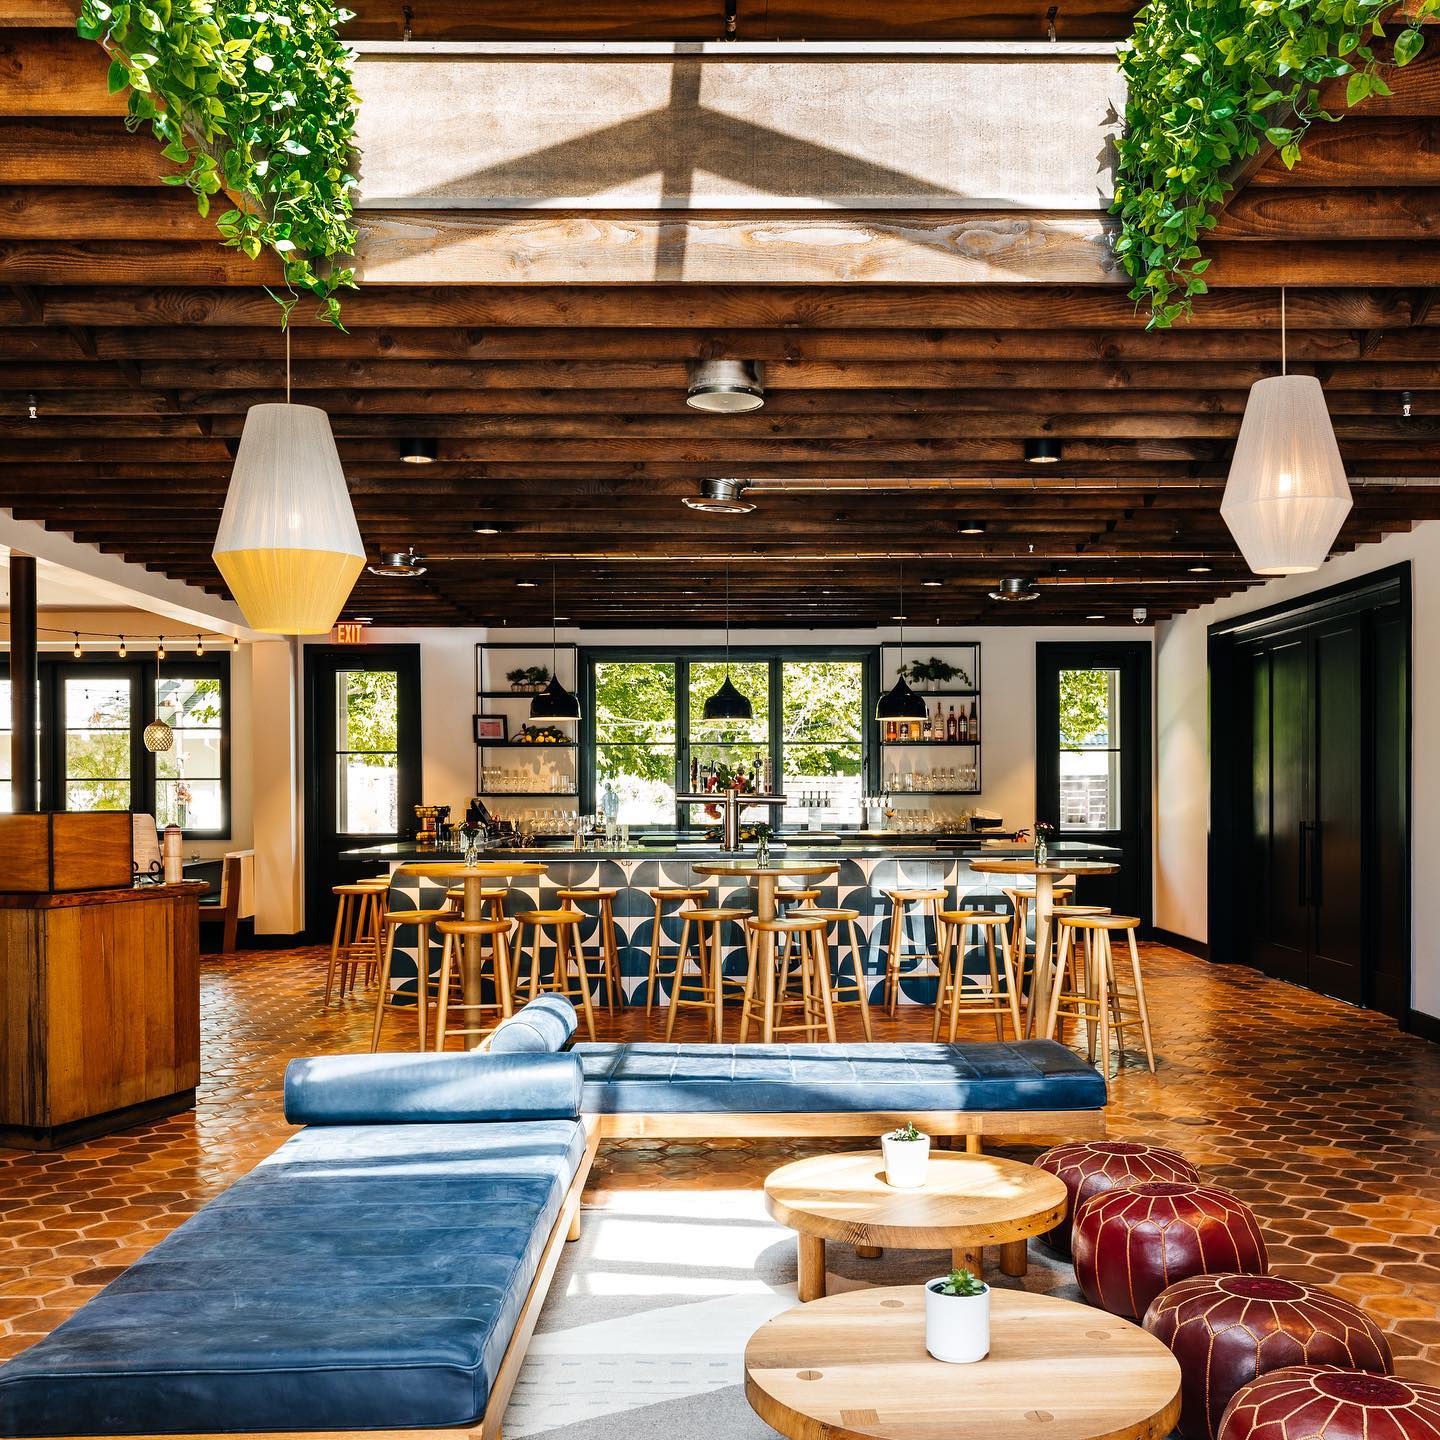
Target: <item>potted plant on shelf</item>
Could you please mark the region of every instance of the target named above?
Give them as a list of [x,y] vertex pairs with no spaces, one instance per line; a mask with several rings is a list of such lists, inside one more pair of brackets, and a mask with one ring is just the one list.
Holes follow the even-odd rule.
[[882,1145],[887,1184],[894,1188],[914,1189],[923,1187],[926,1177],[930,1145],[930,1139],[911,1122],[883,1136]]
[[506,673],[506,678],[512,690],[518,693],[537,693],[544,689],[550,678],[548,667],[539,665],[526,667],[518,667]]
[[989,1287],[968,1269],[953,1269],[948,1276],[935,1277],[925,1285],[925,1333],[927,1350],[936,1360],[959,1364],[976,1362],[987,1356],[990,1346],[989,1307]]
[[944,685],[958,677],[967,689],[970,683],[968,674],[962,669],[952,665],[932,655],[926,660],[915,660],[909,664],[897,667],[900,676],[921,687]]

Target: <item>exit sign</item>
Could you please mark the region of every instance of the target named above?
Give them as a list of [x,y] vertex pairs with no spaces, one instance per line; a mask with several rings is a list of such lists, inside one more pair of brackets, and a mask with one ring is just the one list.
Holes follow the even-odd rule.
[[331,642],[340,645],[358,645],[365,643],[366,628],[363,622],[353,621],[339,621],[333,627],[331,633]]

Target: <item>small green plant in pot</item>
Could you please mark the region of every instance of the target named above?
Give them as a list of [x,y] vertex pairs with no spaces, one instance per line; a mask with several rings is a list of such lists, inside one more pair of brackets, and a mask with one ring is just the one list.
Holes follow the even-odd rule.
[[947,1363],[975,1363],[987,1356],[990,1346],[989,1319],[989,1287],[970,1270],[961,1268],[928,1281],[925,1287],[926,1350],[935,1358]]
[[882,1147],[887,1182],[892,1188],[915,1189],[923,1187],[926,1179],[931,1139],[911,1122],[907,1124],[883,1136]]

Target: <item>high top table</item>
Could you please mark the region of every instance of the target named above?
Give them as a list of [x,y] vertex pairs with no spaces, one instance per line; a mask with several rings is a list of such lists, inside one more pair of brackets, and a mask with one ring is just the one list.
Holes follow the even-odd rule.
[[[1112,862],[1076,860],[1065,863],[1052,856],[1045,865],[1038,864],[1034,859],[993,859],[975,858],[970,861],[970,869],[977,873],[1034,877],[1035,884],[1035,965],[1026,1024],[1026,1035],[1033,1035],[1036,1030],[1036,1014],[1043,1014],[1048,1003],[1048,965],[1041,961],[1048,961],[1054,906],[1054,881],[1069,875],[1077,877],[1115,873],[1119,867]],[[1018,973],[1023,974],[1023,936],[1020,954],[1015,957]]]
[[[496,860],[467,865],[463,861],[409,862],[398,867],[401,873],[453,883],[460,881],[464,885],[463,918],[469,922],[485,919],[482,892],[487,881],[546,874],[546,866],[538,861]],[[461,960],[462,987],[466,1005],[480,1005],[483,993],[481,937],[467,934],[464,938]],[[423,973],[429,967],[427,957],[420,957],[419,970]],[[482,1042],[478,1039],[472,1049]]]

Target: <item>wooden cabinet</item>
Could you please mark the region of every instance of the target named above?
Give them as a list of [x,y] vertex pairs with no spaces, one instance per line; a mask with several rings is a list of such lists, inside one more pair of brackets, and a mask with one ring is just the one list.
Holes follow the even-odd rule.
[[206,888],[202,881],[181,884],[60,894],[0,893],[0,1145],[47,1150],[190,1108],[199,1076],[198,897]]

